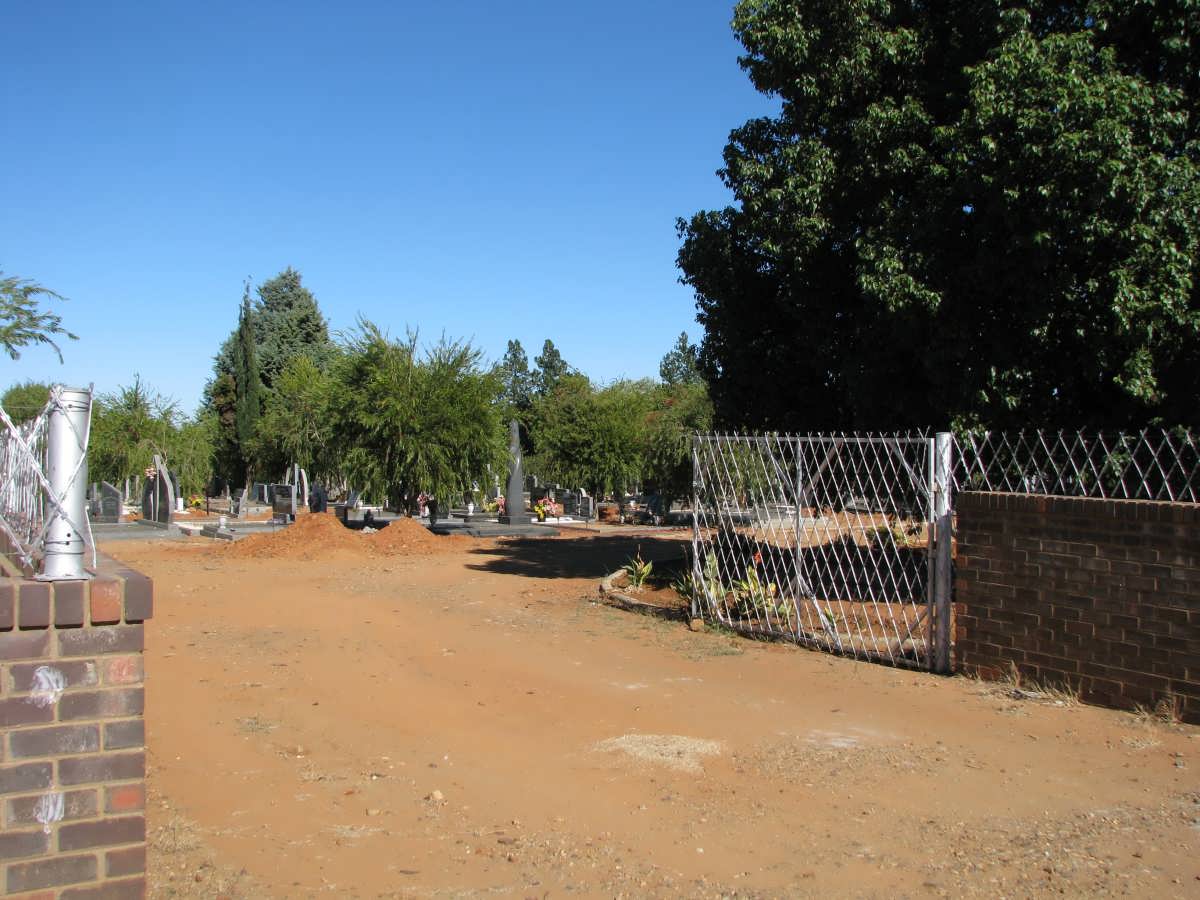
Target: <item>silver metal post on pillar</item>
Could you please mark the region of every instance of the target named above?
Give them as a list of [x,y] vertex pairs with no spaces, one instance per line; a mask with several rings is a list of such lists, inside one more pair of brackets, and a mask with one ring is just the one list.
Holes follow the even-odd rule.
[[935,538],[934,591],[934,625],[933,672],[949,673],[951,668],[952,572],[953,566],[952,483],[954,438],[951,433],[941,432],[936,434],[934,453],[934,516]]
[[37,578],[49,581],[85,579],[91,577],[84,567],[86,515],[87,445],[91,414],[92,394],[90,390],[55,386],[51,393],[51,408],[48,415],[46,444],[47,464],[46,476],[52,496],[46,497],[46,518],[43,571]]

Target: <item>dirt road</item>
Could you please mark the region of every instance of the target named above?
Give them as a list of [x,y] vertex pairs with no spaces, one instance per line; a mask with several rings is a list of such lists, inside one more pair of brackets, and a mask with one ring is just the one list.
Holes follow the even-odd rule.
[[[152,897],[697,896],[1200,896],[1200,741],[1196,730],[1054,700],[1018,700],[1001,688],[848,661],[783,645],[757,643],[597,606],[597,581],[634,551],[631,539],[610,536],[543,541],[462,543],[436,555],[310,559],[242,558],[209,543],[115,543],[103,549],[154,577],[157,601],[146,649]],[[644,555],[675,556],[677,547],[643,538]]]

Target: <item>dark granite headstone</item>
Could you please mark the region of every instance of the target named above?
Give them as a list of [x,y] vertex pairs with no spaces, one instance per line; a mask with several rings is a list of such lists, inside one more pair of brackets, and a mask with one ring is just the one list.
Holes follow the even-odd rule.
[[293,486],[284,484],[276,484],[271,486],[272,508],[275,519],[281,519],[289,521],[295,517],[296,507]]
[[512,524],[516,522],[528,523],[523,496],[523,486],[522,459],[519,435],[519,426],[516,420],[511,420],[510,427],[509,470],[505,499],[505,514],[499,518],[500,524]]
[[99,489],[98,504],[98,514],[92,518],[94,522],[103,523],[115,523],[120,522],[123,510],[123,500],[120,490],[108,482],[102,482]]
[[159,475],[144,480],[142,499],[142,522],[164,528],[170,523],[174,499],[169,480]]

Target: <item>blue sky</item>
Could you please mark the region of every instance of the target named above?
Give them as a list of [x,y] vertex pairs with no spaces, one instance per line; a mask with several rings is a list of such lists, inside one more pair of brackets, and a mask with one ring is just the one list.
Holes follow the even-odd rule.
[[18,362],[0,362],[0,387],[28,378],[116,389],[135,375],[191,411],[198,402],[218,345],[234,326],[244,279],[259,283],[291,264],[301,272],[335,331],[351,328],[359,314],[400,335],[411,326],[431,341],[441,334],[470,339],[494,360],[518,337],[532,359],[549,336],[569,362],[599,381],[652,375],[681,329],[700,339],[691,291],[677,283],[675,218],[730,201],[715,173],[730,129],[775,107],[755,91],[736,63],[740,47],[729,30],[732,1],[542,3],[93,3],[48,2],[0,5],[0,99],[6,130],[0,153],[0,271],[36,280],[70,299],[52,306],[81,340],[64,344],[65,365],[48,349],[27,349]]

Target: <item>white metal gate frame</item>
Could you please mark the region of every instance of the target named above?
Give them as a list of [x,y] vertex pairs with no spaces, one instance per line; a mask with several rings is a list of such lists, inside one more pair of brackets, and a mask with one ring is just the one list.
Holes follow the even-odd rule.
[[[951,612],[953,436],[944,432],[935,436],[830,434],[820,435],[696,435],[693,444],[693,495],[692,612],[739,631],[784,638],[842,655],[945,673],[950,670]],[[924,573],[904,560],[924,552]]]
[[93,567],[97,559],[86,507],[87,457],[93,397],[92,388],[78,389],[57,385],[52,386],[47,404],[32,421],[19,426],[0,407],[0,531],[9,539],[21,564],[34,572],[38,580],[67,580],[89,578],[84,566],[84,554],[89,548]]

